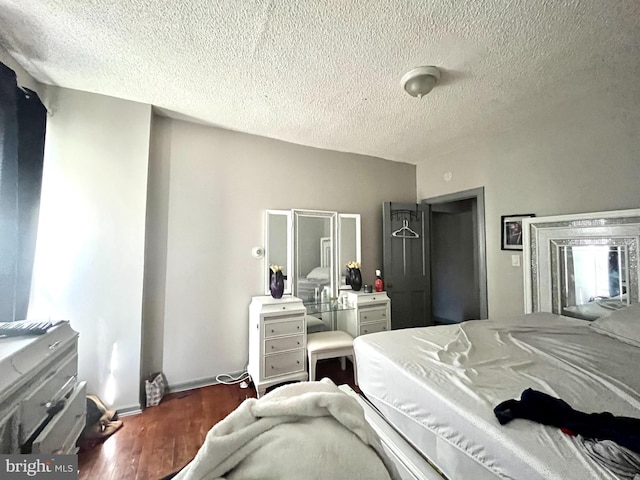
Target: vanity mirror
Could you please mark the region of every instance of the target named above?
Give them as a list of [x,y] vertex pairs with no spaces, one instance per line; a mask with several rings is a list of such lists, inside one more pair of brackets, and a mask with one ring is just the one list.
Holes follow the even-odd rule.
[[351,261],[361,263],[361,243],[360,214],[338,214],[338,230],[339,248],[338,250],[339,256],[337,265],[339,273],[339,290],[352,289],[346,282],[346,272],[347,274],[346,264]]
[[[336,328],[335,310],[342,307],[337,305],[336,299],[341,290],[350,290],[350,286],[345,284],[346,263],[350,261],[361,262],[361,237],[360,214],[294,209],[292,210],[267,210],[265,224],[265,293],[269,295],[269,267],[273,264],[282,265],[285,273],[285,294],[291,294],[302,299],[306,306],[309,314],[308,324],[309,332]],[[318,320],[315,324],[312,316]]]
[[335,245],[337,212],[330,212],[299,210],[293,210],[294,240],[294,263],[293,294],[305,302],[314,302],[327,301],[335,295],[336,287],[336,250]]
[[540,311],[556,313],[588,320],[593,320],[631,303],[638,303],[640,295],[639,274],[640,210],[617,211],[523,219],[525,283],[525,313]]
[[290,272],[292,264],[292,238],[291,234],[292,224],[292,214],[290,210],[267,210],[265,216],[265,294],[270,294],[270,265],[278,265],[283,267],[282,271],[285,281],[284,294],[291,294],[292,292]]

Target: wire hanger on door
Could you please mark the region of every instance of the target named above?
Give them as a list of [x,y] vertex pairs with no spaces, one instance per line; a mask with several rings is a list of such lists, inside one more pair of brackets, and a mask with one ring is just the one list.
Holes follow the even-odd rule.
[[399,229],[391,233],[391,236],[395,237],[404,238],[419,238],[419,234],[417,233],[408,226],[409,222],[406,218],[403,222],[403,226]]

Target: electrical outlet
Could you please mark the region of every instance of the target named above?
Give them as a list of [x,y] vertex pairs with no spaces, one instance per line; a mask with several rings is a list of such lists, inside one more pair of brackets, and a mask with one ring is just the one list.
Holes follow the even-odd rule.
[[520,267],[520,256],[518,255],[512,255],[511,258],[511,265],[514,267]]

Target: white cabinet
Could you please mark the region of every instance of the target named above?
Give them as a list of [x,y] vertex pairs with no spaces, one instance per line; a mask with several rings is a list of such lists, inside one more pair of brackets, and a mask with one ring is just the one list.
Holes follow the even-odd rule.
[[306,309],[300,299],[288,295],[276,300],[270,296],[261,296],[253,297],[249,309],[249,363],[247,369],[256,389],[258,396],[262,396],[269,386],[291,381],[307,380],[308,376],[306,369]]
[[351,309],[345,311],[338,317],[337,326],[339,330],[345,331],[354,337],[361,335],[383,331],[387,331],[391,329],[391,317],[390,300],[385,292],[367,293],[359,292],[349,292],[345,294],[347,298],[346,302]]
[[67,321],[50,329],[44,335],[1,338],[0,343],[0,454],[23,453],[34,453],[69,454],[77,452],[76,442],[86,423],[86,383],[77,381],[77,333],[72,330]]

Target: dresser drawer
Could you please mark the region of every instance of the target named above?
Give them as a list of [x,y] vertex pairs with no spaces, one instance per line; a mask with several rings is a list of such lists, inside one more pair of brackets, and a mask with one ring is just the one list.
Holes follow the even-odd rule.
[[384,322],[370,323],[360,326],[360,336],[365,334],[378,332],[387,330],[387,321],[382,321]]
[[2,411],[0,418],[0,454],[13,454],[20,453],[18,438],[19,411],[17,406],[12,409],[7,411]]
[[289,350],[299,349],[304,347],[304,335],[297,335],[295,336],[285,337],[279,338],[275,338],[265,341],[265,349],[264,353],[268,355],[268,354],[277,353]]
[[32,453],[37,454],[73,454],[77,452],[76,443],[77,439],[84,428],[86,421],[86,382],[80,382],[65,403],[65,407],[55,416],[35,439],[32,446]]
[[372,308],[360,309],[359,313],[359,317],[360,323],[377,322],[384,320],[386,323],[387,317],[387,311],[386,307],[382,307],[378,308]]
[[53,329],[45,335],[40,336],[28,348],[18,352],[12,357],[11,362],[14,368],[22,374],[25,374],[37,368],[41,368],[47,361],[51,361],[57,356],[61,354],[72,346],[73,351],[77,351],[77,333],[71,333],[70,327],[66,324],[61,324]]
[[304,330],[304,316],[295,316],[288,320],[280,321],[273,320],[264,322],[264,337],[267,338],[285,335],[301,334]]
[[304,358],[305,354],[305,349],[301,349],[292,352],[266,356],[264,360],[264,377],[271,377],[305,370]]
[[77,355],[75,353],[55,365],[52,369],[44,373],[45,377],[34,380],[38,383],[21,404],[20,425],[20,443],[24,443],[47,416],[47,411],[56,401],[61,399],[75,387],[75,380],[77,372]]

